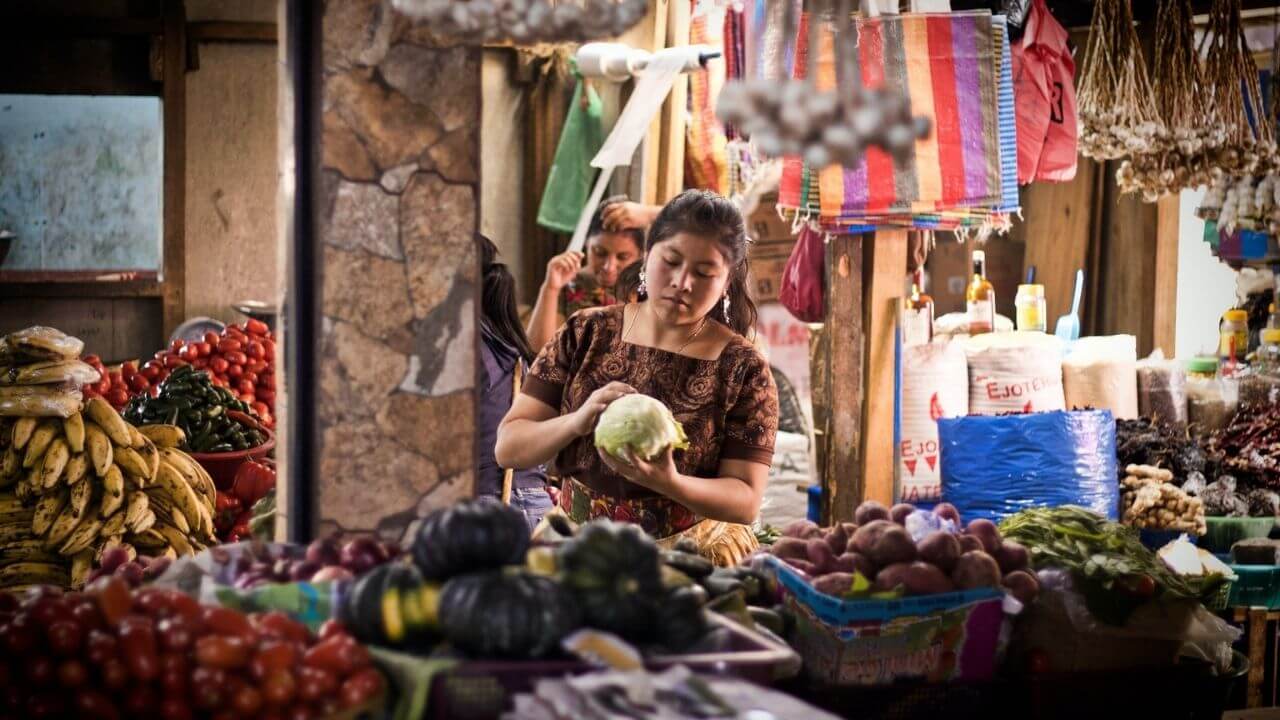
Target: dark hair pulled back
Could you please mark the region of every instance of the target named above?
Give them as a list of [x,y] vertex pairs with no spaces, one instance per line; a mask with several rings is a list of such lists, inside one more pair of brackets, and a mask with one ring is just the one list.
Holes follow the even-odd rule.
[[481,234],[477,234],[476,239],[481,266],[482,280],[482,322],[489,331],[517,351],[526,364],[534,362],[535,354],[519,319],[516,302],[516,283],[506,265],[496,261],[498,251],[492,240]]
[[664,206],[650,228],[645,245],[646,255],[659,244],[680,233],[712,238],[716,240],[729,266],[730,276],[726,291],[730,304],[728,321],[719,303],[709,316],[725,325],[746,338],[755,328],[758,315],[756,306],[750,295],[749,280],[748,244],[743,217],[737,207],[729,200],[711,191],[690,189],[681,193]]

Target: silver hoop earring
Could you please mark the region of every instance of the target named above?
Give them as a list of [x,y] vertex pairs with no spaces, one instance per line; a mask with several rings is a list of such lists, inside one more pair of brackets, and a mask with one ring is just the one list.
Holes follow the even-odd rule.
[[727,294],[723,299],[723,303],[722,305],[724,317],[726,323],[730,323],[730,312],[731,302]]
[[646,275],[642,270],[639,274],[639,284],[637,290],[638,295],[644,296],[648,294]]

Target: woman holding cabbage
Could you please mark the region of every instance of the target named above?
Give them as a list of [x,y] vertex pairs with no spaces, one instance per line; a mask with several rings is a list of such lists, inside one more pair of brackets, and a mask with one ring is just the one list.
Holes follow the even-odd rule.
[[[749,525],[757,516],[770,467],[778,419],[777,392],[767,363],[746,336],[754,326],[757,312],[747,292],[746,238],[743,219],[732,203],[713,193],[690,190],[673,199],[656,217],[647,240],[638,302],[576,312],[537,357],[514,404],[500,426],[495,456],[503,467],[526,468],[549,462],[562,481],[559,509],[577,523],[601,517],[636,523],[666,546],[685,536],[697,542],[706,557],[730,565],[757,547]],[[597,434],[597,421],[611,404],[633,394],[644,394],[662,404],[628,398],[609,415],[620,423],[606,422]]]

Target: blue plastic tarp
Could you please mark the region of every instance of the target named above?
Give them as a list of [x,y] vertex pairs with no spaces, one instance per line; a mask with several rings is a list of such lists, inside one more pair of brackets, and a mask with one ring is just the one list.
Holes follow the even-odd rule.
[[1115,422],[1109,409],[996,416],[974,416],[938,419],[942,499],[956,506],[965,522],[980,517],[997,522],[1028,507],[1071,505],[1087,508],[1113,520],[1117,519],[1119,492],[1116,469]]

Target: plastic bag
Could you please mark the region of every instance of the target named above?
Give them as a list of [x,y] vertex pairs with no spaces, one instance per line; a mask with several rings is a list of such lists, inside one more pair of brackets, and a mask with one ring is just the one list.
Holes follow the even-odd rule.
[[1136,338],[1130,334],[1081,338],[1073,344],[1062,364],[1062,370],[1065,401],[1068,408],[1108,408],[1116,419],[1133,419],[1139,416],[1136,381]]
[[72,383],[77,387],[98,382],[101,378],[99,371],[92,366],[79,360],[68,361],[45,361],[4,368],[0,366],[0,385],[16,385],[25,386],[58,383]]
[[602,146],[604,137],[602,119],[603,103],[590,85],[579,80],[575,88],[540,204],[537,217],[538,224],[551,230],[564,233],[573,233],[589,197],[592,183],[596,171],[589,163]]
[[80,390],[73,387],[51,386],[9,386],[0,388],[0,416],[21,417],[50,417],[67,418],[81,409],[83,396]]
[[12,333],[0,339],[0,365],[13,365],[46,360],[69,360],[77,358],[83,349],[84,343],[80,339],[69,336],[57,329],[41,326],[33,326]]
[[902,348],[902,390],[899,451],[899,502],[936,502],[940,494],[939,455],[937,420],[942,417],[966,416],[969,412],[968,369],[963,349],[958,342],[943,342]]
[[802,228],[782,273],[779,295],[779,301],[796,318],[805,322],[822,322],[825,318],[825,244],[824,235],[806,225]]
[[1143,417],[1155,418],[1160,422],[1179,428],[1185,427],[1187,422],[1187,381],[1185,372],[1181,365],[1175,361],[1165,359],[1162,352],[1158,350],[1136,365],[1138,404],[1139,414]]
[[1108,410],[1093,410],[985,417],[943,418],[938,421],[941,450],[942,499],[956,506],[963,519],[984,518],[996,521],[1030,507],[1077,505],[1116,521],[1119,495],[1116,479],[1115,420]]
[[981,415],[997,415],[1006,413],[1051,411],[1066,409],[1062,383],[1062,342],[1055,337],[1036,332],[984,333],[970,338],[964,345],[969,369],[969,413]]
[[1025,184],[1035,181],[1065,182],[1075,177],[1077,157],[1077,126],[1074,81],[1074,63],[1068,43],[1069,35],[1053,17],[1043,0],[1034,0],[1026,19],[1024,36],[1012,49],[1017,120],[1018,184]]

